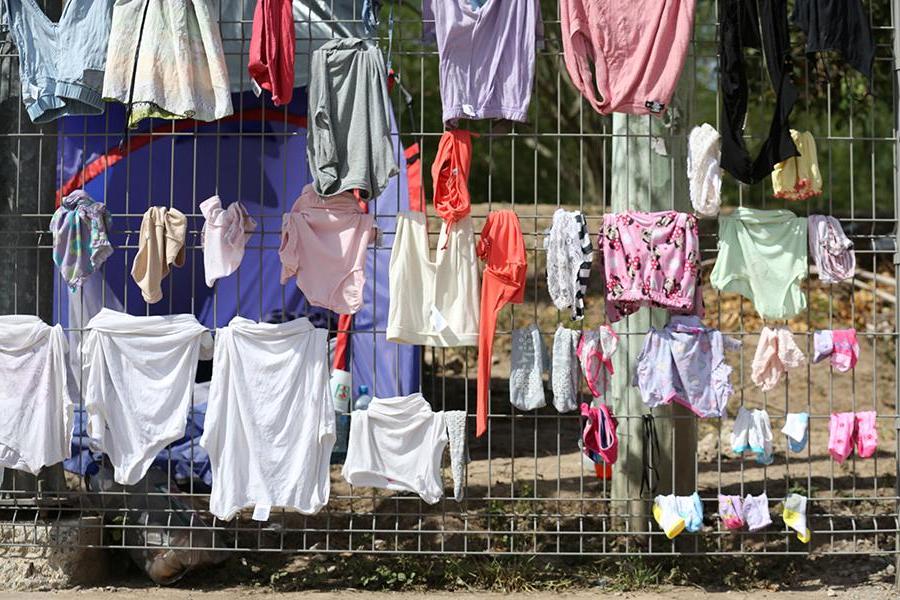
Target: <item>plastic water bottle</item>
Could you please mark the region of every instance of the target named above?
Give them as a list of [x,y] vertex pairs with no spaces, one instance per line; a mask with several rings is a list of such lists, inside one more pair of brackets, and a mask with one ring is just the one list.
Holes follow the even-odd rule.
[[354,410],[366,410],[368,407],[372,399],[369,393],[369,388],[365,385],[360,385],[358,389],[358,396],[354,404]]
[[335,369],[332,374],[330,384],[336,420],[336,440],[332,451],[331,464],[342,464],[346,457],[350,425],[350,418],[349,414],[351,390],[351,376],[349,372],[339,369]]

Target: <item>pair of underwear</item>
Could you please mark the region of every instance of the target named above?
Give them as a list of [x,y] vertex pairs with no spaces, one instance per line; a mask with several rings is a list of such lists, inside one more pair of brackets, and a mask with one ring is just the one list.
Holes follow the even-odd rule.
[[857,456],[861,458],[871,458],[877,450],[878,439],[876,421],[877,416],[875,411],[863,411],[861,412],[849,412],[833,413],[830,418],[828,451],[834,460],[841,464],[848,458],[855,447]]
[[581,403],[581,414],[586,420],[582,435],[582,449],[585,455],[598,464],[602,463],[610,465],[615,463],[618,455],[617,420],[608,406],[602,403],[597,406],[591,406],[586,403]]
[[788,319],[804,310],[807,302],[800,283],[806,278],[808,266],[807,220],[787,210],[761,210],[739,207],[732,214],[719,216],[718,256],[709,280],[713,287],[724,292],[735,292],[751,300],[760,316],[766,319]]
[[778,383],[787,370],[801,366],[805,362],[805,357],[795,342],[792,332],[785,327],[774,328],[764,327],[760,333],[759,342],[751,364],[751,380],[764,392],[772,391]]
[[510,401],[513,406],[522,411],[530,411],[546,406],[543,375],[550,367],[550,358],[539,329],[535,323],[525,328],[512,330],[512,340],[510,382]]
[[824,283],[836,283],[854,277],[856,263],[852,242],[845,234],[839,221],[832,216],[820,215],[809,215],[808,223],[809,252],[817,269],[820,281]]
[[798,453],[803,451],[807,444],[808,440],[808,432],[809,414],[804,411],[799,413],[787,413],[785,420],[785,424],[781,431],[787,438],[789,449],[793,452]]
[[589,389],[594,398],[600,398],[605,394],[614,372],[611,358],[618,348],[618,337],[614,330],[608,325],[602,325],[595,330],[586,331],[581,334],[576,351]]
[[699,214],[706,217],[715,217],[719,212],[721,204],[721,137],[714,127],[706,122],[700,126],[694,127],[689,134],[688,143],[687,173],[688,177],[690,197],[693,208]]
[[858,361],[860,349],[858,343],[856,330],[851,328],[839,330],[817,330],[814,334],[814,352],[813,363],[817,363],[829,357],[831,365],[838,372],[846,372],[854,368]]
[[773,436],[769,416],[766,410],[762,409],[748,410],[744,407],[740,407],[734,423],[731,439],[732,449],[734,453],[740,456],[746,451],[754,452],[756,462],[763,465],[770,465],[773,461]]
[[822,177],[819,169],[815,139],[810,132],[800,132],[791,128],[790,133],[799,155],[791,157],[775,165],[771,175],[774,197],[790,200],[803,200],[822,195]]
[[668,539],[673,539],[685,530],[689,532],[698,532],[703,526],[703,512],[702,503],[696,491],[689,496],[661,495],[656,496],[652,511],[654,518]]

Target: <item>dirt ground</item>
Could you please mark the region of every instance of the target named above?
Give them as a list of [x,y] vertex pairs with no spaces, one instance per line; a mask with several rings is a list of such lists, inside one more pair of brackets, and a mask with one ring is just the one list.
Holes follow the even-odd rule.
[[[239,589],[209,592],[152,588],[143,589],[89,588],[89,589],[52,592],[18,593],[0,593],[0,600],[147,600],[161,598],[168,600],[229,600],[233,599],[260,600],[412,600],[422,597],[421,593],[392,592],[388,593],[355,591],[278,593]],[[706,592],[702,589],[669,587],[649,592],[613,592],[604,596],[632,600],[697,600],[706,598],[728,600],[820,600],[824,598],[834,598],[838,600],[886,600],[896,598],[897,592],[886,587],[862,586],[856,588],[800,591]],[[521,593],[513,596],[524,600],[596,600],[599,592],[593,589],[576,592],[555,592]],[[483,599],[498,600],[509,595],[498,593],[463,592],[459,593],[428,593],[429,600],[472,600]]]

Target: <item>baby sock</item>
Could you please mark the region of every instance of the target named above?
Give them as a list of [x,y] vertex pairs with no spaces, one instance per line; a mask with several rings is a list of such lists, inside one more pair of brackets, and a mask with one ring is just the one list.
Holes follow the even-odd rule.
[[676,496],[676,504],[679,516],[684,520],[685,528],[688,532],[697,532],[702,528],[703,520],[702,502],[696,492],[689,496]]
[[799,413],[790,413],[786,415],[785,424],[781,431],[787,436],[789,449],[793,452],[797,453],[802,452],[807,443],[808,437],[808,425],[809,415],[805,412]]
[[834,460],[840,464],[849,456],[852,450],[852,440],[855,424],[853,412],[843,412],[841,413],[833,413],[830,418],[828,451]]
[[855,413],[855,424],[856,428],[855,435],[857,455],[861,458],[868,458],[874,455],[877,449],[877,444],[876,411],[864,411]]
[[733,426],[733,431],[731,435],[732,452],[739,455],[750,448],[749,443],[749,431],[752,424],[752,415],[746,408],[740,407]]
[[719,516],[726,528],[730,530],[736,530],[740,529],[744,526],[743,513],[743,505],[740,496],[719,494],[718,498],[719,504]]
[[797,532],[798,539],[804,543],[808,543],[811,538],[811,533],[807,526],[806,508],[807,502],[807,497],[797,494],[791,493],[784,499],[783,518],[784,522],[790,527]]
[[751,448],[756,454],[756,462],[760,464],[767,465],[772,464],[773,460],[773,437],[769,417],[767,411],[757,409],[752,411],[752,424],[749,434],[749,444]]
[[685,520],[679,515],[677,503],[675,496],[670,494],[665,496],[659,494],[655,499],[653,509],[653,514],[654,518],[660,527],[665,533],[668,539],[673,539],[685,529]]
[[769,511],[767,495],[764,493],[758,496],[747,495],[743,503],[745,518],[747,524],[750,531],[757,531],[766,527],[772,523]]
[[831,364],[835,370],[842,372],[846,372],[853,368],[857,363],[859,352],[856,329],[847,329],[845,330],[836,330],[832,332],[834,346],[834,350],[831,356]]
[[814,332],[814,350],[813,363],[817,363],[830,356],[833,351],[833,343],[832,332],[829,330],[819,330]]

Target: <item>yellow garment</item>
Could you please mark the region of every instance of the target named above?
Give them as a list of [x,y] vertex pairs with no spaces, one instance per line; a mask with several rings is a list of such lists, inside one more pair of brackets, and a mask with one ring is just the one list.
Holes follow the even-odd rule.
[[790,494],[785,498],[782,517],[785,523],[790,527],[796,531],[798,539],[804,543],[809,543],[811,536],[811,532],[807,526],[807,518],[806,514],[807,498],[798,494]]
[[655,519],[660,527],[665,533],[668,539],[673,539],[684,531],[686,524],[684,519],[678,514],[674,496],[657,496],[652,507],[652,512]]
[[790,158],[776,165],[771,175],[775,197],[793,200],[802,200],[822,194],[822,179],[818,164],[816,144],[811,132],[799,132],[792,129],[791,136],[801,156]]
[[179,210],[162,207],[150,207],[143,216],[140,230],[139,247],[131,271],[132,277],[141,289],[144,300],[152,304],[162,299],[161,281],[170,273],[170,266],[182,267],[185,260],[184,244],[186,235],[186,217]]

